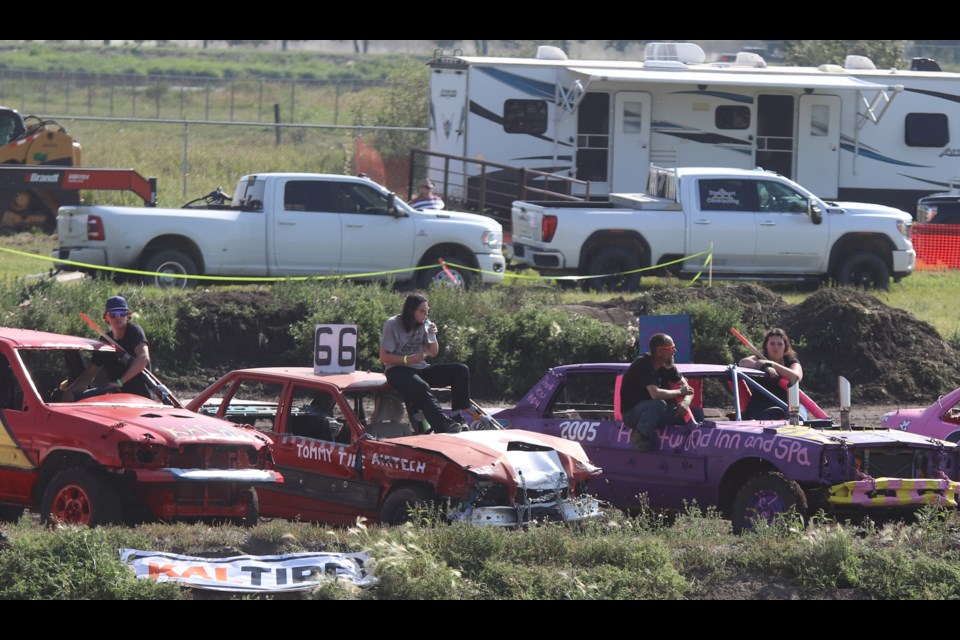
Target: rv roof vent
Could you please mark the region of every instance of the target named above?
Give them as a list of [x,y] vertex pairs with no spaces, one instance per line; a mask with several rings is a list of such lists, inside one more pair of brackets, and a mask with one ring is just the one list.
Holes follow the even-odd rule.
[[537,50],[536,59],[543,60],[567,60],[568,57],[563,50],[554,46],[540,45]]
[[738,65],[746,65],[759,68],[766,68],[766,63],[762,56],[758,53],[742,51],[737,53],[735,63]]
[[865,56],[855,55],[846,56],[844,67],[847,69],[870,70],[875,70],[876,66],[871,59]]
[[817,69],[822,72],[829,73],[839,73],[844,71],[843,67],[833,64],[823,64],[817,67]]
[[705,62],[706,58],[705,53],[701,47],[693,43],[671,42],[652,42],[646,44],[644,50],[645,61],[678,61],[687,64],[701,64]]

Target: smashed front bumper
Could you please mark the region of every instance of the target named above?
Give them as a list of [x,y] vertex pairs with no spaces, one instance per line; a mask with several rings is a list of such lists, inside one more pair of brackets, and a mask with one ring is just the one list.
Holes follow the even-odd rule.
[[895,507],[932,505],[955,508],[960,504],[960,482],[943,479],[872,478],[861,480],[846,482],[829,488],[828,503],[837,505],[869,507]]
[[583,496],[576,498],[546,503],[526,504],[519,504],[515,506],[487,506],[475,507],[461,503],[461,509],[448,511],[448,516],[451,521],[461,521],[484,526],[514,527],[528,524],[535,521],[574,522],[594,518],[601,515],[600,503],[591,496]]

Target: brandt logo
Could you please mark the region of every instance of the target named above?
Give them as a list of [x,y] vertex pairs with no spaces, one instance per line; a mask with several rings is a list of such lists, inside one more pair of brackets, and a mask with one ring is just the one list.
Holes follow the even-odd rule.
[[31,173],[28,177],[27,181],[33,183],[56,183],[60,181],[60,174],[58,173],[47,174],[35,173]]

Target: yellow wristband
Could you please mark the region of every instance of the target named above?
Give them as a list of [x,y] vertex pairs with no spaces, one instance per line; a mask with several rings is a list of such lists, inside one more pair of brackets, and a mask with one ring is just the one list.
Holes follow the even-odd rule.
[[404,364],[408,364],[408,357],[409,356],[405,355],[403,357],[403,362]]

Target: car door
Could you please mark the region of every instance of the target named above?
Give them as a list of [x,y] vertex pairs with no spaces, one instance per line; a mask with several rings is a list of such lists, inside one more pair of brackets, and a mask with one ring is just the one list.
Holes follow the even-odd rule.
[[[757,248],[756,189],[751,180],[739,178],[719,178],[715,179],[699,179],[696,185],[693,202],[688,202],[683,206],[689,218],[687,256],[702,252],[713,252],[712,268],[715,273],[749,273],[754,265],[754,256]],[[685,261],[684,271],[699,271],[705,262],[703,256]]]
[[589,490],[600,499],[622,508],[636,508],[640,506],[640,494],[647,494],[652,506],[671,507],[678,503],[689,487],[705,481],[705,462],[702,456],[686,453],[686,435],[673,426],[661,431],[654,451],[639,451],[630,443],[630,429],[624,427],[622,420],[615,418],[617,379],[623,370],[580,370],[567,372],[543,411],[537,430],[579,442],[592,462],[604,469],[601,478],[591,483]]
[[828,223],[814,224],[808,213],[809,199],[805,194],[782,182],[771,180],[759,180],[755,182],[758,193],[756,269],[757,274],[791,274],[821,273],[828,257]]
[[376,519],[380,490],[380,483],[364,481],[357,463],[357,439],[351,431],[351,424],[346,415],[350,409],[341,405],[342,399],[334,388],[292,383],[285,393],[274,426],[274,458],[280,472],[284,475],[285,483],[275,488],[266,505],[261,498],[261,514],[338,525],[354,525],[359,516]]
[[332,188],[336,183],[325,180],[314,180],[278,178],[272,228],[272,270],[274,274],[288,276],[319,275],[335,275],[340,273],[341,245],[340,215],[334,205]]
[[388,273],[393,271],[413,268],[414,250],[416,239],[415,213],[410,212],[400,203],[403,213],[397,217],[388,211],[388,194],[376,188],[372,184],[346,182],[334,185],[340,209],[341,228],[340,233],[342,249],[341,256],[341,271],[344,275],[364,274],[364,279],[390,279],[405,280],[411,277],[412,272]]

